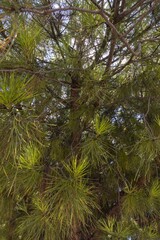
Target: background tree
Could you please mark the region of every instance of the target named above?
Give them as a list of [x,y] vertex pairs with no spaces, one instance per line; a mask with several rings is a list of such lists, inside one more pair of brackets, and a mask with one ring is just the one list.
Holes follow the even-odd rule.
[[0,2],[0,55],[0,154],[1,158],[0,171],[0,199],[1,209],[0,238],[6,240],[22,239],[27,240],[59,240],[138,239],[159,239],[160,197],[159,166],[160,132],[159,101],[160,97],[159,84],[160,71],[159,60],[159,33],[160,5],[158,0],[145,0],[133,1],[117,0],[57,1],[43,0],[37,1],[29,0],[5,1]]

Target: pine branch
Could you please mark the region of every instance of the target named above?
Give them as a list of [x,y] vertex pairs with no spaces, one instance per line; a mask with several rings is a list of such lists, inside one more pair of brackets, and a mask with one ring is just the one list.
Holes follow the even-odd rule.
[[0,9],[6,11],[10,12],[8,13],[15,12],[24,13],[29,12],[27,13],[32,13],[40,15],[47,15],[55,12],[66,11],[78,11],[84,13],[99,14],[99,11],[95,10],[91,10],[77,7],[64,7],[60,8],[50,9],[41,10],[41,7],[31,8],[24,6],[20,6],[18,9],[14,7],[14,5],[11,7],[7,7],[3,5],[0,5]]

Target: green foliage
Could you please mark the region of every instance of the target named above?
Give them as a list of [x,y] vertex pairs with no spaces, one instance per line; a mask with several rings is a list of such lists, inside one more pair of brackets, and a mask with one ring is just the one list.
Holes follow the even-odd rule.
[[157,225],[158,224],[154,223],[152,225],[144,227],[145,228],[140,228],[137,235],[138,235],[139,239],[142,240],[149,239],[149,240],[153,239],[154,240],[158,240],[159,238],[159,234],[157,232],[158,228],[157,230]]
[[111,124],[109,119],[105,119],[104,116],[101,120],[100,116],[96,115],[94,124],[94,128],[97,135],[102,135],[108,133],[113,129],[113,125]]
[[28,100],[29,99],[33,98],[34,95],[33,94],[32,87],[31,89],[30,82],[32,81],[33,77],[29,78],[28,76],[19,75],[21,76],[16,75],[13,73],[9,75],[6,74],[1,76],[0,83],[0,90],[1,88],[0,95],[0,104],[6,105],[5,106],[9,109],[10,109],[14,106],[22,102],[24,102]]
[[82,150],[82,155],[87,157],[90,162],[94,165],[100,164],[105,162],[106,163],[108,158],[110,155],[108,151],[108,147],[107,143],[105,143],[101,138],[97,138],[91,137],[84,142]]
[[12,111],[4,116],[4,119],[1,119],[1,130],[0,128],[1,136],[0,140],[2,148],[1,149],[1,156],[3,160],[3,158],[6,160],[11,157],[15,157],[13,158],[16,159],[19,152],[26,143],[28,141],[35,142],[41,145],[42,145],[41,141],[44,137],[44,133],[41,131],[42,127],[39,124],[34,116],[26,116],[26,114],[21,114],[20,110],[12,109]]
[[32,63],[35,56],[35,54],[36,48],[41,39],[41,33],[42,35],[41,29],[39,26],[31,22],[26,25],[26,23],[23,23],[19,25],[19,32],[17,37],[17,41],[20,47],[21,53],[21,54],[26,62],[31,63]]
[[160,128],[160,117],[158,116],[156,116],[155,121]]
[[152,184],[149,190],[149,199],[150,203],[151,211],[158,213],[159,212],[160,194],[160,182],[157,180],[155,180]]
[[77,231],[77,227],[82,225],[84,227],[86,223],[86,219],[91,220],[91,217],[93,217],[93,211],[97,206],[95,199],[94,192],[92,187],[88,186],[86,176],[88,172],[88,164],[86,160],[79,161],[75,158],[69,163],[64,163],[63,165],[65,172],[64,176],[59,173],[58,176],[55,177],[53,182],[47,191],[48,197],[48,205],[51,210],[51,216],[57,220],[59,224],[59,231],[62,231],[62,235],[72,235]]
[[105,138],[105,134],[109,134],[113,129],[113,126],[108,119],[105,119],[104,116],[101,120],[100,116],[96,115],[93,125],[93,129],[95,133],[95,135],[91,134],[93,135],[88,136],[82,147],[82,154],[83,156],[88,158],[88,159],[92,164],[93,166],[100,165],[105,163],[106,164],[109,158],[112,154],[111,153],[111,145],[109,141]]
[[48,217],[47,212],[47,208],[46,203],[45,203],[40,199],[38,197],[34,199],[33,204],[34,208],[30,213],[23,217],[18,220],[19,222],[17,230],[18,235],[19,234],[26,240],[38,239],[42,237],[46,240],[56,239],[55,237],[55,233],[54,224],[52,220]]
[[41,155],[39,149],[31,143],[27,145],[24,149],[19,157],[18,162],[18,167],[22,168],[31,169],[35,166],[35,165],[40,163],[40,159]]
[[146,216],[144,215],[149,211],[150,207],[147,194],[144,189],[140,189],[140,190],[133,187],[134,188],[130,188],[126,187],[125,192],[127,193],[123,198],[123,208],[124,214],[128,217],[132,217],[141,216],[142,218]]
[[116,219],[109,217],[107,220],[103,219],[99,221],[99,228],[102,232],[105,237],[103,238],[106,239],[117,239],[115,240],[122,239],[126,239],[130,236],[132,235],[133,231],[133,227],[132,225],[128,225],[128,222],[126,222],[123,220],[119,222]]

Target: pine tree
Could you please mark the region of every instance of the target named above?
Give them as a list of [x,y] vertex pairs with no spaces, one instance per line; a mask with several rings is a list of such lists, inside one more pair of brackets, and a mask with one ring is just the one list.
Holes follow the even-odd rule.
[[86,0],[67,1],[59,0],[20,0],[10,1],[2,0],[0,4],[0,154],[0,240],[98,240],[102,239],[125,240],[158,240],[160,236],[160,159],[160,109],[159,105],[160,95],[159,29],[160,25],[160,5],[158,0],[106,0]]

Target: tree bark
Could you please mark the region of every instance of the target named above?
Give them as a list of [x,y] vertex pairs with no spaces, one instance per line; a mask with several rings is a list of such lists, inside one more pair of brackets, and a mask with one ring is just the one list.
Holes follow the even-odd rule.
[[71,93],[70,98],[71,96],[71,102],[70,115],[71,121],[76,121],[76,123],[71,135],[71,147],[74,153],[75,151],[75,154],[78,147],[81,137],[81,133],[80,120],[79,116],[77,116],[78,111],[79,107],[78,101],[80,93],[80,91],[79,76],[72,76],[71,79]]

